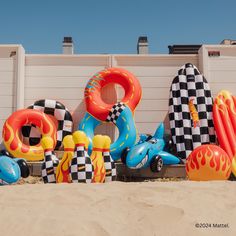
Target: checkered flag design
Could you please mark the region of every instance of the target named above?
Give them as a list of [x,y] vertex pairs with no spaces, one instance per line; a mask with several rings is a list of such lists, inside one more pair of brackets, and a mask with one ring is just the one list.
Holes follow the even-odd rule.
[[71,178],[73,183],[91,183],[93,178],[94,170],[90,157],[85,155],[84,147],[77,147],[77,149],[75,153],[75,155],[72,159],[70,169],[70,178]]
[[110,152],[106,151],[107,152],[103,152],[104,164],[106,172],[105,182],[115,181],[116,179],[117,173],[116,175],[116,170],[115,163],[112,158],[110,154]]
[[42,176],[44,183],[56,183],[56,174],[55,176],[57,165],[58,167],[59,162],[58,158],[56,156],[53,151],[47,151],[49,152],[45,152],[45,158],[42,164],[42,170],[41,168],[42,174]]
[[[202,76],[197,68],[193,64],[188,63],[183,66],[178,72],[178,76],[175,77],[172,83],[170,91],[169,108],[169,118],[173,142],[176,146],[177,151],[179,156],[184,159],[188,157],[192,150],[199,146],[203,144],[215,143],[216,140],[214,128],[212,115],[213,101],[210,89],[206,79]],[[191,99],[198,113],[199,121],[199,126],[195,127],[191,116],[189,108],[189,103]]]
[[23,126],[21,130],[22,132],[23,140],[25,144],[28,144],[32,146],[39,144],[42,136],[39,129],[36,126],[32,124],[33,125],[27,125]]
[[[56,148],[54,149],[58,149],[61,147],[63,138],[67,135],[69,135],[72,133],[73,123],[72,117],[70,113],[65,107],[62,103],[59,102],[54,100],[50,100],[46,99],[47,100],[41,100],[37,101],[32,105],[28,107],[30,109],[34,109],[39,110],[49,115],[51,115],[55,117],[58,122],[57,135],[57,141]],[[37,128],[33,125],[28,126],[30,125],[22,127],[22,134],[24,138],[24,140],[27,140],[28,144],[31,145],[36,145],[40,142],[41,136],[40,131],[36,129]]]
[[121,113],[126,107],[126,105],[124,103],[120,102],[119,102],[114,105],[109,113],[109,114],[106,120],[107,122],[111,122],[115,124],[116,124],[116,120],[117,120]]

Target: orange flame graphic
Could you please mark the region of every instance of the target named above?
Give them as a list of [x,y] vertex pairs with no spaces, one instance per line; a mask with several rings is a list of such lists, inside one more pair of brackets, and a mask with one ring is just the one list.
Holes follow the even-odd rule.
[[91,156],[91,157],[94,168],[94,176],[92,182],[95,183],[103,183],[105,181],[106,171],[104,166],[104,162],[102,157],[100,153],[94,153],[96,154]]
[[14,157],[23,158],[27,160],[32,161],[43,160],[44,156],[43,150],[40,144],[35,146],[29,146],[23,143],[20,137],[20,131],[22,126],[28,124],[33,124],[38,127],[43,135],[47,135],[52,137],[54,141],[54,145],[56,145],[56,127],[48,116],[42,112],[35,110],[28,109],[30,110],[22,109],[24,110],[19,110],[13,113],[6,121],[3,128],[3,134],[4,144],[7,149]]
[[194,129],[195,128],[198,126],[199,126],[199,119],[198,112],[193,102],[194,100],[193,98],[189,100],[189,109],[191,117],[192,117]]
[[70,183],[71,181],[70,177],[69,176],[69,170],[70,164],[72,157],[73,156],[69,153],[66,153],[65,155],[59,164],[56,171],[56,182],[59,183]]
[[189,178],[189,179],[194,180],[224,180],[228,179],[231,171],[231,163],[230,159],[226,153],[219,147],[215,145],[202,145],[194,150],[190,155],[187,160],[186,167],[186,171]]

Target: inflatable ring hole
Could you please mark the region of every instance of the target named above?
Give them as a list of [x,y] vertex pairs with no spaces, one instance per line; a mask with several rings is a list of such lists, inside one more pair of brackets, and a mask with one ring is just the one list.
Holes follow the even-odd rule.
[[119,135],[119,131],[117,127],[112,123],[103,123],[99,125],[95,128],[95,135],[99,134],[104,135],[108,135],[111,139],[112,143],[116,141],[118,139]]
[[119,85],[114,83],[110,83],[101,88],[101,97],[103,101],[104,102],[108,104],[114,104],[121,101],[124,96],[125,92],[122,86]]
[[26,124],[21,128],[20,137],[21,141],[26,145],[35,146],[39,144],[42,136],[39,128],[35,126],[30,124]]
[[[38,145],[40,143],[41,139],[42,136],[39,128],[32,124],[26,124],[21,128],[20,137],[21,141],[25,144],[27,145],[34,146]],[[58,122],[54,116],[48,114],[49,117],[55,125],[57,128],[58,126]]]

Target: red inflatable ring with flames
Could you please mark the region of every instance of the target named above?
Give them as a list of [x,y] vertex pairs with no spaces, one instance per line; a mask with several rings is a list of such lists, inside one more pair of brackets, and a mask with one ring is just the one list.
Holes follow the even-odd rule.
[[105,122],[114,104],[107,104],[102,100],[101,93],[102,88],[108,84],[113,83],[118,84],[124,88],[125,94],[121,102],[125,103],[133,112],[141,99],[141,92],[142,90],[139,82],[135,76],[131,73],[123,69],[119,68],[108,68],[94,75],[89,81],[86,86],[84,94],[87,111],[93,116],[98,119]]
[[3,136],[4,144],[7,150],[15,157],[20,158],[24,158],[29,161],[38,161],[44,159],[44,152],[42,147],[40,143],[35,146],[30,146],[23,143],[20,137],[21,135],[21,129],[23,126],[28,124],[37,126],[40,130],[43,136],[51,136],[54,141],[54,149],[56,144],[56,132],[57,130],[55,125],[49,116],[42,112],[37,110],[27,109],[23,109],[15,112],[7,119],[4,125],[3,130]]

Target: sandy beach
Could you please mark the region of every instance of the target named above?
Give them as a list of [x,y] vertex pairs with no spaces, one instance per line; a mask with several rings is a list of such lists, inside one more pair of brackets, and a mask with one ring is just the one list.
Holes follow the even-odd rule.
[[[33,236],[38,235],[76,236],[81,235],[236,235],[236,189],[235,182],[200,182],[181,181],[177,182],[150,182],[132,183],[116,182],[104,184],[28,184],[0,187],[0,225],[1,235]],[[219,228],[214,224],[227,224]],[[198,228],[194,225],[198,223],[201,228]]]

